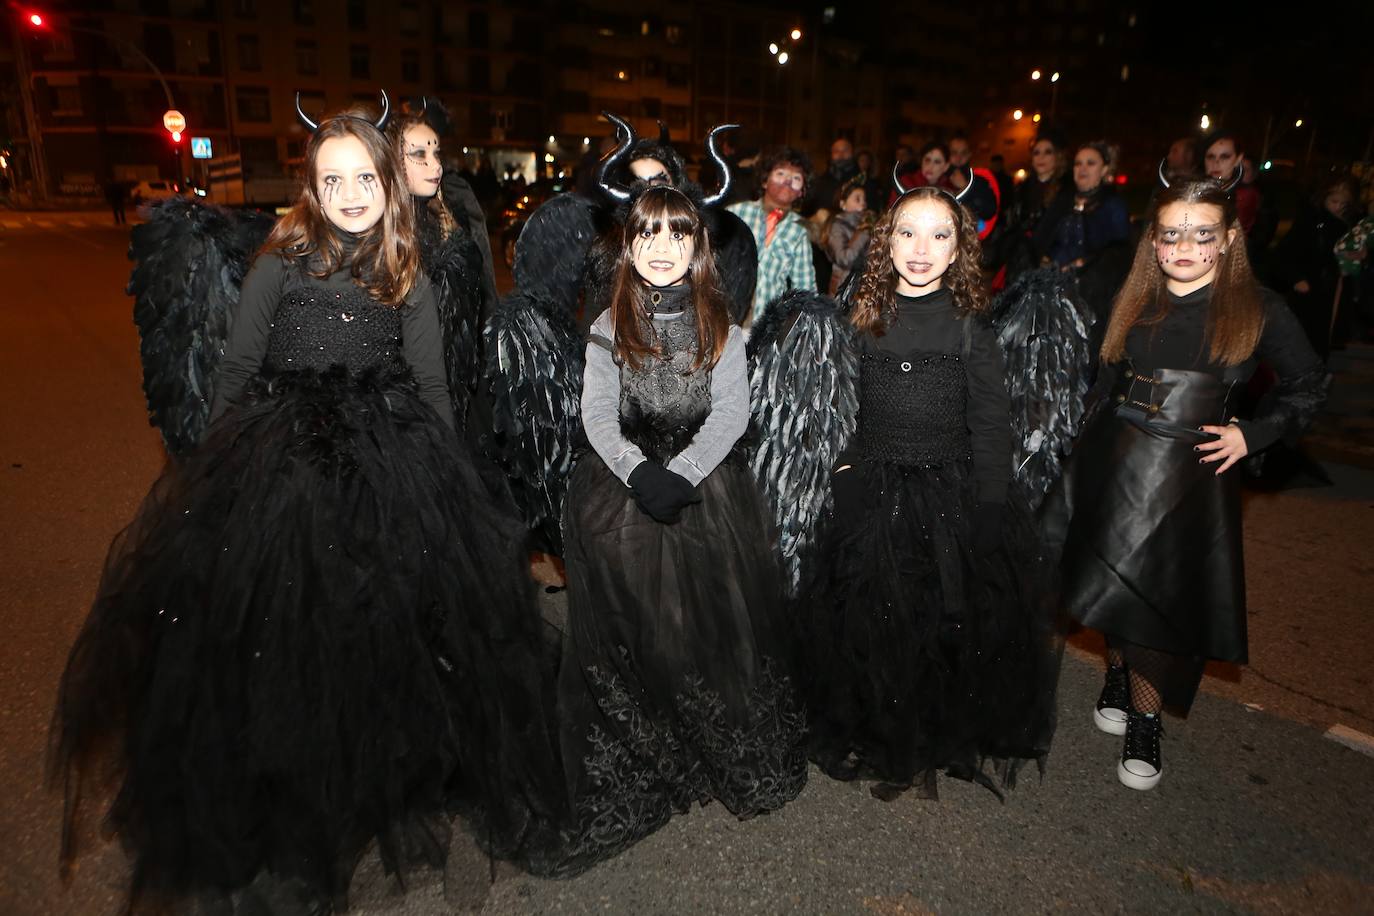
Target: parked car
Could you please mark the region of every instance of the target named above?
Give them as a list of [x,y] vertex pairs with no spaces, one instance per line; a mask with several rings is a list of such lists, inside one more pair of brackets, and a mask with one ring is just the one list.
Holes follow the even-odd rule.
[[507,267],[513,268],[516,243],[530,215],[542,204],[551,197],[565,190],[568,185],[562,181],[543,179],[528,187],[503,210],[499,223],[499,237],[501,241],[501,254]]
[[190,193],[189,188],[171,180],[158,179],[140,181],[131,188],[129,194],[131,200],[135,206],[144,202],[182,196]]

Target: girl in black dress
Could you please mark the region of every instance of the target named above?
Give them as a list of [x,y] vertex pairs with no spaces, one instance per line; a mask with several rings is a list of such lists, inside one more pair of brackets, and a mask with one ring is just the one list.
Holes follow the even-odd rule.
[[374,839],[389,870],[402,870],[414,859],[439,862],[447,849],[448,810],[466,810],[493,852],[515,854],[538,801],[558,798],[554,748],[540,725],[552,720],[541,695],[539,620],[523,574],[523,529],[509,506],[489,491],[454,427],[435,303],[415,247],[414,212],[398,160],[376,123],[351,112],[311,126],[302,196],[274,230],[243,283],[204,441],[162,473],[131,524],[113,541],[95,603],[72,652],[62,681],[52,736],[52,771],[68,792],[64,855],[73,856],[84,794],[111,776],[117,791],[107,821],[133,859],[131,908],[187,910],[200,900],[226,902],[244,912],[276,911],[287,897],[312,913],[344,908],[353,867]]
[[[1298,323],[1279,297],[1254,283],[1232,197],[1215,181],[1177,183],[1161,191],[1106,331],[1096,395],[1101,399],[1076,448],[1059,491],[1046,503],[1049,528],[1063,542],[1063,604],[1070,616],[1106,634],[1109,649],[1106,684],[1093,715],[1099,729],[1126,738],[1117,773],[1123,785],[1140,790],[1154,788],[1163,773],[1159,746],[1162,704],[1188,710],[1208,658],[1244,664],[1247,658],[1245,590],[1237,461],[1284,438],[1296,437],[1324,402],[1327,375]],[[1281,380],[1270,410],[1250,421],[1236,418],[1236,405],[1259,360],[1269,362]]]
[[1012,784],[1019,764],[1044,759],[1052,732],[1055,669],[1048,589],[1037,536],[1024,499],[1012,482],[1009,400],[998,339],[982,318],[988,307],[974,218],[945,191],[926,186],[906,192],[878,224],[850,312],[862,358],[857,442],[833,474],[834,520],[828,542],[818,552],[819,577],[806,591],[813,757],[836,778],[872,777],[882,781],[871,791],[888,801],[918,781],[933,795],[936,772],[979,781],[997,791]]
[[749,393],[744,342],[720,291],[709,236],[698,209],[682,191],[660,185],[643,190],[627,215],[610,306],[592,324],[580,407],[590,450],[580,458],[572,475],[564,518],[569,611],[559,695],[563,758],[575,817],[552,861],[535,864],[536,869],[567,875],[620,851],[697,802],[719,801],[741,818],[776,809],[796,796],[805,784],[804,716],[793,686],[780,612],[781,585],[762,496],[744,459],[741,440],[749,423]]

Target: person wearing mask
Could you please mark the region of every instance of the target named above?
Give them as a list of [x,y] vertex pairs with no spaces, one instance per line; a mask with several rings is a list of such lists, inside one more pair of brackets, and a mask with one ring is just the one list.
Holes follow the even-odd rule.
[[743,220],[753,233],[758,253],[758,268],[750,321],[757,320],[769,302],[791,289],[817,290],[811,241],[803,219],[792,210],[805,193],[810,164],[806,154],[792,147],[779,147],[761,156],[758,170],[762,183],[760,200],[731,205],[728,209]]

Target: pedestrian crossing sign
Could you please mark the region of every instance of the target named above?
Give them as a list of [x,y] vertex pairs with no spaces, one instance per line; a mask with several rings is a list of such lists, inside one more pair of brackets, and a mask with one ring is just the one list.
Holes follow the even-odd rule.
[[207,137],[191,137],[191,150],[193,159],[208,159],[212,158],[212,147],[211,138]]

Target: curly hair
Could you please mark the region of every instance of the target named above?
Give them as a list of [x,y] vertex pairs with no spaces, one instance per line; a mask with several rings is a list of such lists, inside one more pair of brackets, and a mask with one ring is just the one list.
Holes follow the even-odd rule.
[[805,182],[802,191],[803,197],[810,188],[811,162],[806,153],[790,146],[781,146],[767,150],[760,156],[757,167],[758,184],[760,188],[765,187],[773,170],[781,166],[790,166],[800,170]]
[[898,277],[891,255],[891,238],[896,218],[907,206],[918,200],[936,200],[948,208],[956,228],[957,255],[942,278],[943,286],[951,291],[957,307],[971,313],[985,314],[991,306],[981,267],[981,245],[978,238],[976,220],[970,212],[941,189],[925,186],[907,192],[882,218],[874,228],[867,258],[855,294],[850,315],[851,323],[861,332],[882,336],[896,315],[895,295]]

